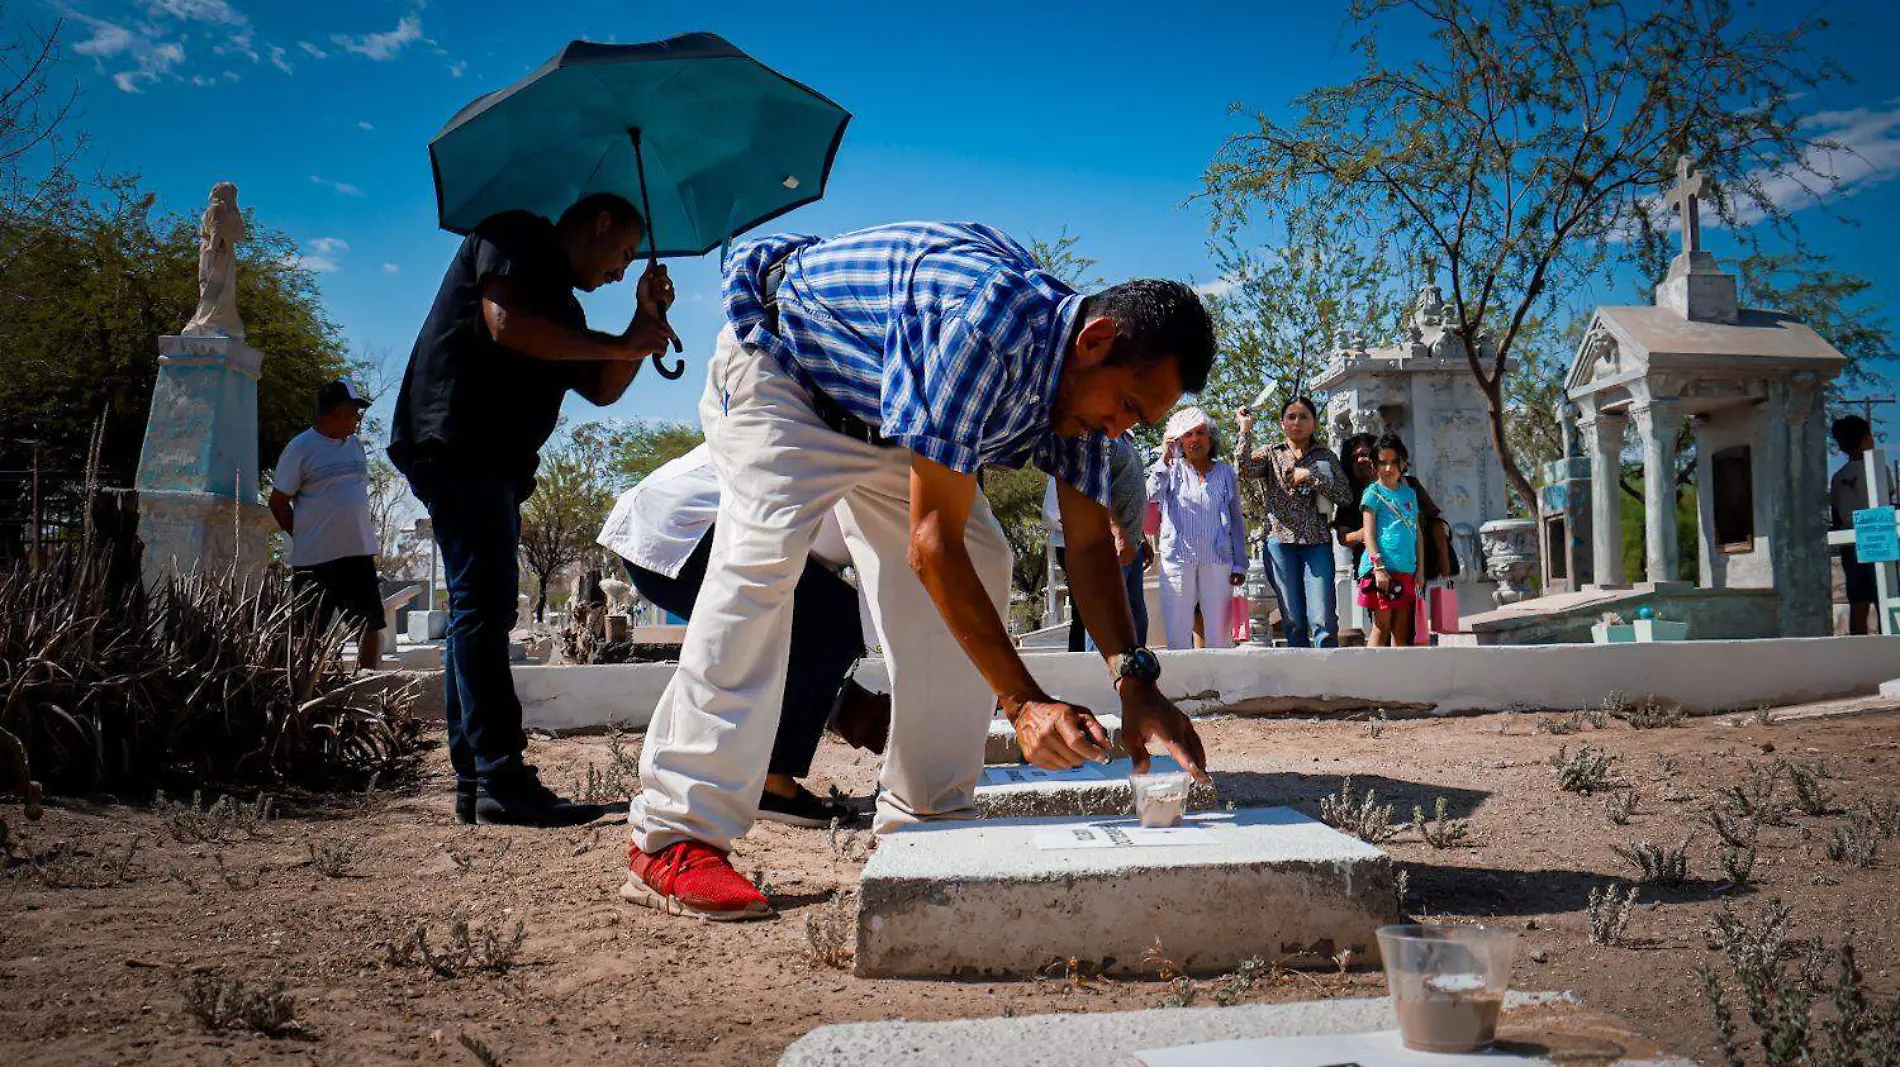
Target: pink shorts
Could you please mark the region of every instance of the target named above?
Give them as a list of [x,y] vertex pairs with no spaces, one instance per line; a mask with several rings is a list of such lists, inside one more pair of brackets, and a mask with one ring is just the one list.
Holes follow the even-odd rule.
[[1388,576],[1396,589],[1394,596],[1387,596],[1376,588],[1374,575],[1369,574],[1359,580],[1358,605],[1374,611],[1390,611],[1405,603],[1415,600],[1417,595],[1416,575],[1407,573]]

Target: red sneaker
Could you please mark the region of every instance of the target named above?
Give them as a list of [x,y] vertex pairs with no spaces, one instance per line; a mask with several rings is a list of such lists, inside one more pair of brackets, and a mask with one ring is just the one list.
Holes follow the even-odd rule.
[[765,918],[775,914],[764,895],[730,865],[726,854],[696,840],[683,840],[649,855],[630,841],[629,878],[619,891],[624,900],[671,914],[685,914],[712,921],[735,921]]

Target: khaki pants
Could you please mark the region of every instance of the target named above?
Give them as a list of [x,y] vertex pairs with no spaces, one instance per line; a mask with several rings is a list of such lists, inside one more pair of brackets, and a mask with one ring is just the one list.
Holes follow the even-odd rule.
[[[813,413],[806,392],[765,353],[739,345],[730,328],[721,331],[699,410],[723,488],[708,571],[687,630],[678,671],[660,701],[641,756],[642,790],[630,803],[633,842],[649,853],[689,837],[723,850],[752,826],[766,774],[785,683],[792,619],[792,594],[817,529],[827,512],[842,501],[843,530],[871,609],[893,690],[893,718],[874,826],[880,833],[929,818],[971,818],[994,696],[951,633],[908,563],[910,450],[861,444],[828,428]],[[964,536],[968,551],[998,612],[1006,611],[1011,557],[1000,526],[979,493]]]

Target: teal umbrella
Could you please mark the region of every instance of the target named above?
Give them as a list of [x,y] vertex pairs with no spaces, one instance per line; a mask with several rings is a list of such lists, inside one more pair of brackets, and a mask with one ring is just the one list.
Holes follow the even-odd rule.
[[[733,237],[822,196],[850,114],[823,95],[766,67],[716,34],[694,33],[643,44],[619,45],[573,41],[541,67],[510,87],[483,95],[460,110],[429,143],[441,227],[465,235],[487,218],[504,211],[525,210],[553,219],[582,196],[612,191],[640,205],[647,220],[650,258],[700,255],[726,244]],[[662,373],[676,378],[684,367],[665,368],[655,360]]]

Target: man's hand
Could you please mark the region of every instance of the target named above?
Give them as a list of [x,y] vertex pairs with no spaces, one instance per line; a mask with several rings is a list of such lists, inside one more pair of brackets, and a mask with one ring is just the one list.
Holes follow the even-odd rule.
[[1296,466],[1291,469],[1289,479],[1290,483],[1295,486],[1305,485],[1314,482],[1315,478],[1309,468]]
[[1134,561],[1139,548],[1140,540],[1128,537],[1120,522],[1111,515],[1110,528],[1118,561],[1123,568]]
[[1238,434],[1244,435],[1250,432],[1255,420],[1254,413],[1250,407],[1240,407],[1236,413],[1236,421]]
[[636,284],[636,312],[626,331],[619,337],[627,359],[634,361],[665,353],[669,345],[677,349],[682,347],[680,339],[667,322],[667,312],[675,299],[675,291],[666,267],[655,262],[645,270]]
[[675,290],[665,265],[654,262],[643,273],[636,285],[636,303],[640,314],[657,319],[662,318],[675,300]]
[[1146,773],[1149,766],[1148,742],[1155,742],[1197,781],[1210,785],[1211,780],[1205,769],[1206,758],[1202,743],[1190,720],[1162,695],[1154,683],[1124,678],[1116,685],[1122,699],[1123,741],[1136,773]]
[[1017,733],[1025,761],[1048,770],[1071,770],[1085,762],[1103,760],[1112,746],[1106,730],[1087,708],[1058,701],[1027,700],[1020,703],[1009,717]]
[[664,354],[670,344],[679,342],[678,336],[664,320],[653,318],[641,313],[619,338],[625,361],[636,362],[650,356]]

